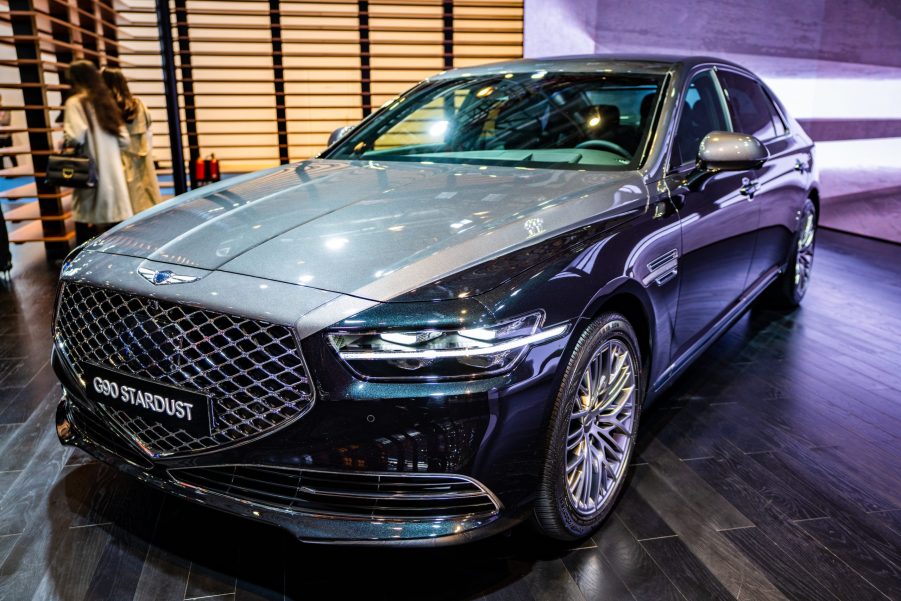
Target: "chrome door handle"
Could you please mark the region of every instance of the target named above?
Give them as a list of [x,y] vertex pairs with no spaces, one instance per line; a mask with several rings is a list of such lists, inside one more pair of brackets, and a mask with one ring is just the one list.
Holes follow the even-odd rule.
[[739,191],[743,195],[748,196],[749,200],[752,200],[754,196],[760,188],[759,180],[752,180],[746,177],[742,178],[742,179],[742,186]]

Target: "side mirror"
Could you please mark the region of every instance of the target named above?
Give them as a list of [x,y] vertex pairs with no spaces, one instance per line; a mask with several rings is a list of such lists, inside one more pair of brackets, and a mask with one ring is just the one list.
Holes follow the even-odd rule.
[[769,153],[765,146],[754,136],[735,132],[713,131],[706,135],[700,143],[697,161],[698,166],[701,170],[712,171],[739,171],[758,169],[769,159]]
[[333,130],[329,136],[327,145],[330,147],[344,137],[351,131],[354,129],[355,125],[349,125],[347,126],[343,126]]

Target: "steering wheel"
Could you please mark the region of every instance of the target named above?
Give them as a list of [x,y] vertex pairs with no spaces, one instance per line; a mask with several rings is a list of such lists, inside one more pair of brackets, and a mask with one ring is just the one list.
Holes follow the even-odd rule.
[[582,148],[604,150],[612,152],[621,156],[627,159],[632,159],[631,155],[627,150],[615,143],[606,140],[595,139],[584,141],[576,145],[575,148],[580,149]]

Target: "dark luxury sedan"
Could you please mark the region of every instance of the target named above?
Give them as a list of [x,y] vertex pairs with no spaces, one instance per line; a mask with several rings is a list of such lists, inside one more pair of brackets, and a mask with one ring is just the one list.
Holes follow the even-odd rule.
[[626,477],[643,408],[756,299],[790,308],[802,301],[810,276],[819,201],[812,142],[765,84],[738,65],[710,58],[590,56],[513,62],[444,72],[424,81],[358,124],[335,133],[328,149],[314,159],[234,178],[190,192],[145,212],[72,253],[63,267],[53,326],[53,365],[66,391],[56,414],[59,437],[155,487],[205,505],[281,526],[307,542],[438,544],[470,541],[527,520],[549,537],[572,540],[588,535],[610,511]]

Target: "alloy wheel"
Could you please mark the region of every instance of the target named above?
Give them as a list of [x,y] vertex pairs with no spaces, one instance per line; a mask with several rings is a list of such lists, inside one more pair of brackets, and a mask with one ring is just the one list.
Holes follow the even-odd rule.
[[807,210],[804,215],[802,229],[798,241],[796,256],[795,277],[794,285],[797,291],[803,295],[809,283],[812,268],[814,251],[815,227],[815,216],[812,210]]
[[635,416],[636,378],[634,360],[627,346],[616,338],[605,342],[595,353],[583,371],[578,387],[571,400],[571,412],[566,444],[566,488],[568,497],[575,511],[582,516],[589,517],[600,512],[624,475],[633,442]]

